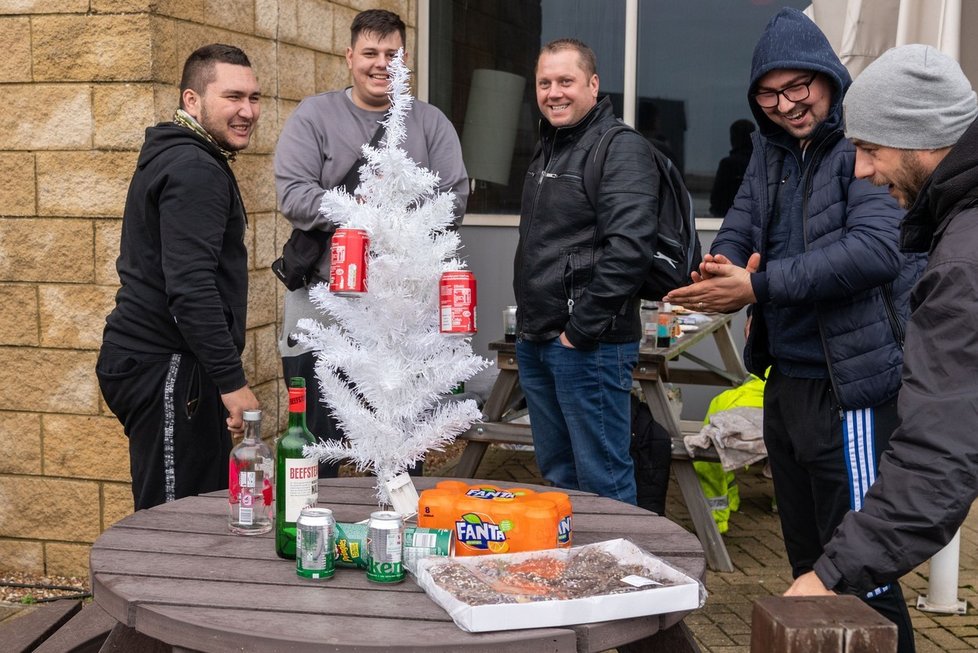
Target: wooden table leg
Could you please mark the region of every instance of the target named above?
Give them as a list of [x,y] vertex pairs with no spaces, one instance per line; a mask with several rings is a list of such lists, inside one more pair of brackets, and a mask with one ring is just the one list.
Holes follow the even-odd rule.
[[658,632],[651,636],[635,642],[618,646],[616,650],[620,653],[660,653],[664,652],[675,653],[701,653],[691,631],[683,621],[667,629]]
[[714,332],[713,336],[725,368],[731,374],[742,380],[746,379],[748,372],[745,367],[741,357],[736,348],[728,322]]
[[[684,455],[672,459],[672,467],[685,503],[692,519],[695,531],[703,547],[709,567],[714,570],[728,572],[733,571],[733,566],[691,461]],[[680,426],[670,407],[664,385],[654,381],[642,380],[640,385],[653,417],[658,422],[662,424],[674,441],[682,437]]]
[[[505,369],[501,368],[483,408],[483,422],[496,422],[500,421],[518,386],[518,372],[514,369]],[[488,442],[479,442],[469,440],[454,470],[455,477],[468,478],[474,478],[477,470],[489,446]],[[472,428],[477,428],[477,424]]]
[[691,460],[682,458],[672,460],[672,467],[698,537],[704,549],[708,565],[713,571],[733,572],[733,565],[704,494]]
[[468,441],[457,463],[453,473],[455,477],[464,478],[474,478],[478,468],[485,454],[488,449],[489,443],[485,442]]

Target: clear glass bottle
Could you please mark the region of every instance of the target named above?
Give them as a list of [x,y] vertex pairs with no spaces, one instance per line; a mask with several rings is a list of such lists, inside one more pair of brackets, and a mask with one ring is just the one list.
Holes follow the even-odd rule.
[[272,517],[274,460],[271,448],[260,439],[261,410],[250,410],[243,413],[244,427],[244,438],[232,450],[229,457],[229,468],[228,521],[231,532],[242,535],[257,535],[269,532],[272,527]]
[[306,426],[306,397],[305,380],[300,377],[292,377],[289,384],[289,403],[288,426],[276,442],[275,527],[276,552],[279,557],[295,560],[296,550],[296,522],[303,507],[316,505],[318,498],[318,461],[303,456],[303,445],[315,444],[315,438]]

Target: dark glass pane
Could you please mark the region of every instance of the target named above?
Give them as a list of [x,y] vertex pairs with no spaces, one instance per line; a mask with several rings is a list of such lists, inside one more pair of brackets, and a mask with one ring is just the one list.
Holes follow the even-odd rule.
[[519,214],[523,178],[536,144],[539,118],[532,75],[541,45],[555,38],[575,36],[596,50],[602,94],[611,91],[620,103],[623,74],[624,0],[431,0],[429,101],[447,114],[462,138],[469,174],[478,181],[467,206],[470,213]]
[[731,151],[730,126],[736,119],[754,120],[746,97],[753,49],[767,21],[785,5],[804,10],[809,0],[778,2],[767,0],[640,0],[636,127],[669,153],[685,174],[687,183],[696,200],[697,215],[709,215],[709,198],[718,162]]

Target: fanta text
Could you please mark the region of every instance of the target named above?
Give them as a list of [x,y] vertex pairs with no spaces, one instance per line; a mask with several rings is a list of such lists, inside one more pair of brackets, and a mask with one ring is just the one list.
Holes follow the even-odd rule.
[[490,542],[506,542],[506,536],[495,523],[483,521],[479,516],[472,513],[468,513],[455,522],[456,540],[474,549],[487,550]]

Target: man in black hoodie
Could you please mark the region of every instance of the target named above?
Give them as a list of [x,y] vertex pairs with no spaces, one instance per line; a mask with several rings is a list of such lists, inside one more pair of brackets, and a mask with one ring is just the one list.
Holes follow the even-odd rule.
[[245,209],[229,161],[248,145],[260,112],[260,88],[247,56],[237,47],[212,43],[197,50],[186,61],[180,87],[180,106],[172,121],[148,128],[126,199],[117,269],[121,284],[114,309],[107,318],[96,371],[105,402],[122,423],[130,444],[130,462],[135,509],[139,510],[183,497],[228,487],[227,463],[232,433],[243,432],[243,411],[259,407],[245,377],[240,355],[244,345],[248,282]]
[[846,134],[856,145],[855,175],[885,187],[909,210],[901,226],[901,245],[905,250],[930,252],[927,268],[912,292],[902,384],[898,400],[901,422],[890,441],[891,449],[883,455],[877,480],[866,495],[862,510],[846,515],[811,572],[798,578],[788,593],[794,595],[826,593],[827,589],[854,594],[898,578],[936,553],[952,539],[978,495],[978,448],[974,431],[978,420],[978,273],[978,98],[957,62],[927,45],[908,45],[889,50],[862,72],[845,99]]
[[[855,150],[842,131],[842,100],[852,80],[822,32],[804,13],[785,7],[769,22],[754,51],[747,97],[758,125],[752,156],[742,184],[694,284],[669,293],[670,302],[727,312],[752,304],[750,331],[744,351],[748,370],[762,377],[768,369],[764,401],[764,439],[770,461],[785,546],[794,578],[810,571],[845,514],[860,508],[865,493],[874,480],[879,458],[897,424],[896,398],[900,385],[903,337],[910,289],[924,262],[899,252],[899,225],[904,212],[883,190],[853,176]],[[913,651],[913,635],[908,612],[899,584],[895,582],[867,589],[860,597],[899,627],[899,652]]]

